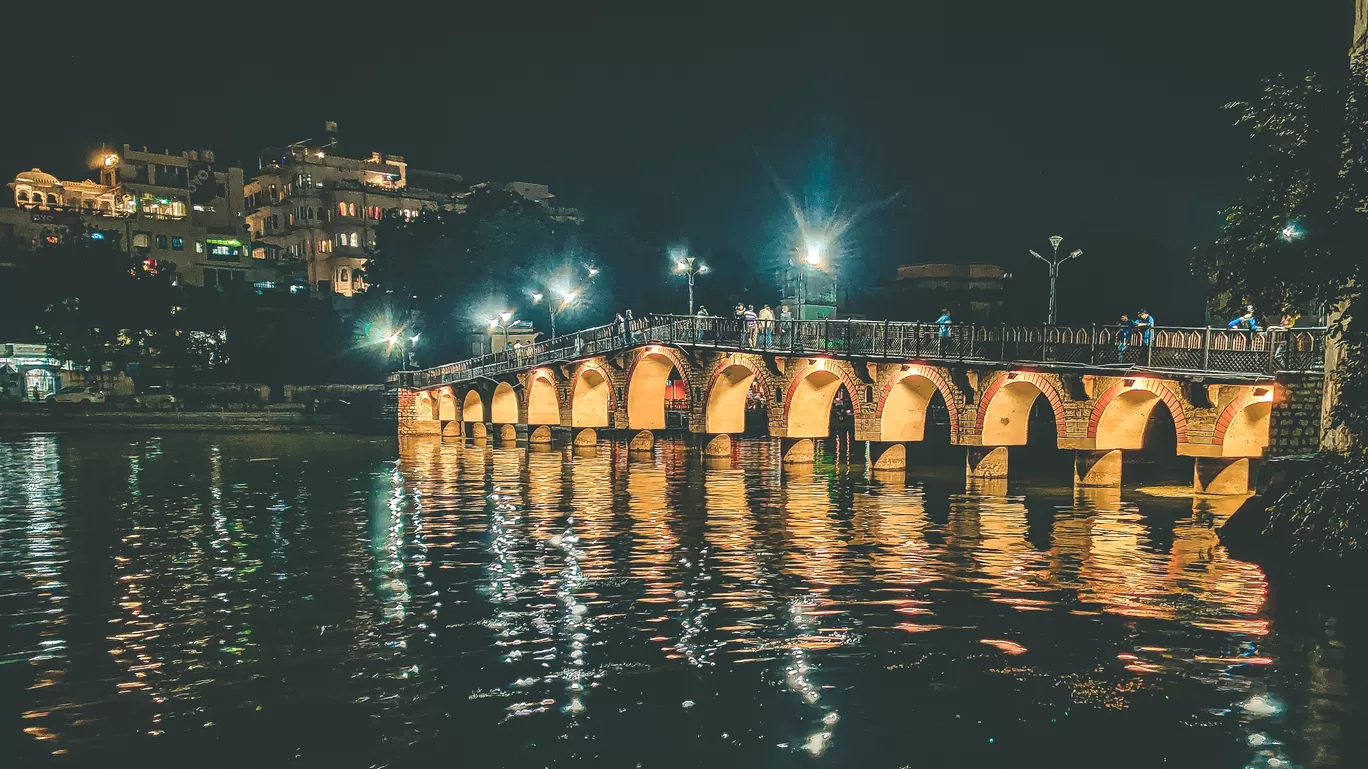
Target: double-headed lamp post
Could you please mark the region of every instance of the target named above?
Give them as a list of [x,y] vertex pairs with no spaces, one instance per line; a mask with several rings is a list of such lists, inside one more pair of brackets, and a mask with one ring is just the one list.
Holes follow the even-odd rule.
[[422,333],[417,333],[407,338],[408,344],[407,348],[404,347],[403,342],[404,338],[400,332],[393,332],[386,337],[388,350],[392,350],[397,345],[400,351],[400,359],[401,368],[407,367],[411,363],[412,353]]
[[699,262],[692,256],[686,256],[677,260],[675,266],[675,272],[686,275],[688,284],[688,313],[691,317],[694,312],[694,288],[696,275],[707,273],[708,269],[706,264]]
[[495,316],[486,319],[489,327],[492,342],[493,333],[497,330],[502,330],[505,344],[503,349],[507,349],[509,336],[508,331],[512,321],[513,312],[509,311],[504,311]]
[[1059,273],[1059,269],[1063,262],[1082,255],[1083,251],[1079,249],[1073,251],[1061,260],[1058,255],[1059,246],[1063,239],[1062,236],[1055,235],[1048,238],[1053,248],[1052,258],[1046,258],[1034,250],[1029,250],[1030,254],[1046,262],[1049,268],[1050,287],[1048,317],[1048,325],[1055,325],[1057,318],[1057,280]]
[[[553,300],[547,300],[546,303],[549,313],[550,321],[551,339],[556,337],[556,314],[570,305],[578,298],[578,294],[573,291],[561,292],[561,301],[558,303]],[[532,293],[533,304],[539,304],[547,299],[543,293]]]

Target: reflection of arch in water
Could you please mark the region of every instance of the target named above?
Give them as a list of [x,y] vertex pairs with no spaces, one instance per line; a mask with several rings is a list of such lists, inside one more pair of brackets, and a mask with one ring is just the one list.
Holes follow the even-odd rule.
[[757,554],[760,534],[747,498],[744,471],[725,468],[705,470],[704,485],[704,505],[706,513],[705,539],[714,550],[713,559],[720,573],[736,581],[735,585],[729,584],[724,605],[737,609],[755,609],[762,594],[755,586],[761,582],[762,565]]
[[655,346],[642,350],[632,363],[627,375],[626,395],[628,428],[632,430],[665,429],[666,391],[673,372],[677,372],[687,383],[688,377],[684,374],[688,369],[673,349]]
[[527,391],[528,425],[559,425],[561,420],[559,399],[556,386],[551,373],[543,369],[537,369],[529,373]]
[[539,541],[545,541],[556,533],[560,524],[560,512],[563,495],[563,471],[564,457],[560,451],[531,451],[526,453],[527,473],[527,512],[531,527],[531,534]]
[[977,421],[984,446],[1004,446],[1027,445],[1030,410],[1038,397],[1044,396],[1053,414],[1057,436],[1067,435],[1065,417],[1060,393],[1044,376],[1030,372],[1013,372],[995,380],[981,398]]
[[950,434],[952,442],[958,439],[959,427],[959,409],[949,385],[937,370],[914,366],[890,381],[877,407],[876,415],[880,421],[880,439],[884,441],[920,441],[924,439],[927,410],[934,397],[939,394],[949,415]]
[[812,584],[823,585],[847,584],[860,578],[851,567],[847,538],[837,527],[833,514],[835,508],[831,500],[830,478],[826,475],[807,472],[796,472],[785,474],[783,509],[785,529],[788,537],[784,550],[787,568]]
[[[679,541],[670,525],[667,507],[667,474],[663,468],[638,464],[628,466],[626,483],[628,516],[632,519],[630,566],[632,577],[641,582],[647,595],[641,601],[648,603],[674,604],[674,592],[679,587],[674,568]],[[666,611],[662,606],[661,615]]]
[[808,438],[827,437],[830,432],[831,407],[837,392],[844,386],[855,406],[854,394],[862,391],[852,377],[848,365],[835,361],[820,359],[799,371],[790,384],[786,404],[787,438]]
[[611,382],[606,374],[595,365],[586,364],[580,367],[577,371],[571,385],[571,426],[576,428],[587,427],[608,427],[613,402]]
[[750,358],[738,356],[723,360],[710,379],[704,400],[704,416],[705,432],[712,434],[730,434],[743,433],[745,429],[747,400],[749,393],[756,387],[767,390],[767,379],[762,369]]
[[1214,442],[1221,446],[1223,457],[1261,457],[1269,446],[1273,393],[1272,386],[1265,388],[1258,388],[1235,399],[1222,410],[1214,432]]
[[1110,388],[1098,398],[1091,415],[1087,437],[1095,439],[1095,448],[1099,450],[1143,448],[1148,424],[1156,406],[1162,403],[1172,419],[1179,443],[1187,443],[1187,420],[1177,395],[1166,383],[1157,380],[1138,378],[1120,383]]
[[578,562],[584,578],[591,582],[606,580],[614,577],[615,560],[611,549],[617,535],[613,506],[613,469],[611,457],[606,454],[602,456],[576,456],[570,465],[569,472],[571,488],[571,508],[574,512],[574,529],[580,540],[575,546],[580,552]]

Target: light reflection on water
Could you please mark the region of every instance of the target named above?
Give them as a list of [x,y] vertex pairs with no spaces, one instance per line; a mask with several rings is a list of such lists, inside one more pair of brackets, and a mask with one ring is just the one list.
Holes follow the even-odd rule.
[[1014,760],[1058,766],[1365,766],[1364,718],[1361,592],[1280,583],[1226,553],[1214,533],[1233,503],[1013,484],[966,491],[957,470],[915,470],[910,480],[867,477],[862,467],[825,464],[778,472],[769,443],[740,441],[738,468],[707,466],[669,439],[646,458],[606,443],[588,451],[537,450],[418,441],[400,445],[347,437],[164,436],[24,436],[0,440],[0,640],[0,699],[8,754],[78,765],[124,750],[153,764],[192,756],[206,764],[372,766],[452,759],[478,766],[625,765],[1004,765]]

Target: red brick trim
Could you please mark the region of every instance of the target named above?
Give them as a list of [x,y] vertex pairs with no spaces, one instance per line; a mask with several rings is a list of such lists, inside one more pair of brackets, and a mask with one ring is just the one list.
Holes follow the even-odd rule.
[[1050,404],[1055,418],[1057,438],[1067,437],[1067,424],[1063,407],[1062,397],[1055,385],[1042,375],[1034,372],[1017,372],[1015,378],[1008,380],[1008,373],[1004,372],[996,378],[980,398],[976,418],[977,433],[982,434],[987,410],[998,391],[1007,384],[1013,382],[1028,382],[1042,393]]
[[919,371],[904,371],[892,378],[883,390],[876,407],[875,418],[881,419],[887,400],[891,393],[894,386],[905,379],[914,376],[919,376],[932,382],[941,395],[946,405],[949,414],[951,437],[952,442],[957,441],[959,436],[959,427],[960,411],[959,406],[954,397],[955,390],[946,380],[939,369],[921,366]]
[[[1166,386],[1166,380],[1159,380],[1144,378],[1136,378],[1136,384],[1145,390],[1156,394],[1168,410],[1174,422],[1178,443],[1188,443],[1187,431],[1188,423],[1179,398],[1170,387]],[[1091,413],[1087,433],[1087,438],[1096,438],[1101,418],[1112,401],[1122,393],[1135,388],[1125,386],[1124,382],[1119,382],[1110,388],[1098,398]]]

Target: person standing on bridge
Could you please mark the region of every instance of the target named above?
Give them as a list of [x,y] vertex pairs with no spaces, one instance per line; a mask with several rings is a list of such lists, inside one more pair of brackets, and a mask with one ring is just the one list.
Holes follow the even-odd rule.
[[742,314],[745,345],[752,348],[756,346],[758,331],[758,316],[753,305],[747,305]]
[[1130,335],[1133,325],[1127,314],[1122,313],[1118,322],[1118,328],[1116,337],[1117,341],[1118,363],[1124,362],[1124,355],[1129,346]]
[[757,316],[761,327],[761,336],[765,348],[773,347],[774,341],[774,325],[775,315],[773,309],[767,304],[762,307]]
[[1143,346],[1147,346],[1152,342],[1155,325],[1155,319],[1150,315],[1146,309],[1140,309],[1137,320],[1132,325],[1137,329],[1143,329],[1142,335],[1140,340]]
[[627,323],[627,318],[620,312],[616,314],[614,321],[614,326],[621,340],[622,344],[626,345],[629,341]]
[[950,312],[947,307],[942,309],[940,317],[935,321],[938,325],[938,357],[945,357],[950,340],[951,334],[950,327],[953,322]]
[[702,343],[704,336],[704,326],[706,322],[704,319],[708,317],[709,314],[705,306],[700,305],[696,314],[695,327],[696,343]]

